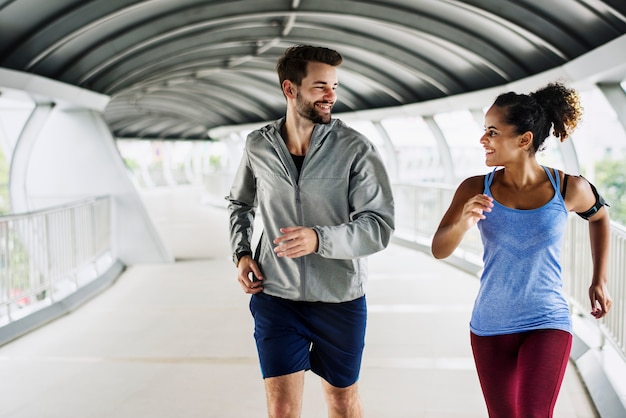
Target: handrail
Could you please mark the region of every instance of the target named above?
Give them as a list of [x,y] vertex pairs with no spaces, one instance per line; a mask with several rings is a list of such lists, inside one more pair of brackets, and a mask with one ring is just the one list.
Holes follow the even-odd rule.
[[23,212],[17,212],[6,214],[0,215],[0,221],[9,220],[13,218],[17,218],[27,216],[31,216],[46,213],[83,206],[86,204],[90,204],[94,202],[99,200],[110,199],[110,197],[106,195],[101,196],[90,196],[74,201],[62,204],[34,210]]
[[[395,235],[399,240],[420,246],[424,250],[428,250],[434,233],[453,196],[455,188],[450,186],[431,183],[417,183],[415,184],[397,184],[393,185],[396,210],[396,230]],[[564,283],[564,290],[574,311],[581,316],[591,318],[588,294],[592,270],[592,263],[589,240],[588,223],[575,215],[570,215],[564,241],[562,260]],[[608,285],[610,293],[615,303],[609,315],[599,321],[592,321],[607,340],[613,343],[626,362],[626,308],[623,303],[626,299],[626,228],[611,221]],[[471,266],[466,270],[476,273],[482,268],[482,248],[478,228],[471,228],[451,258],[456,265]]]
[[24,317],[63,298],[89,283],[98,276],[100,268],[100,260],[110,254],[112,246],[111,219],[111,199],[107,196],[86,198],[82,200],[37,211],[0,216],[0,327]]

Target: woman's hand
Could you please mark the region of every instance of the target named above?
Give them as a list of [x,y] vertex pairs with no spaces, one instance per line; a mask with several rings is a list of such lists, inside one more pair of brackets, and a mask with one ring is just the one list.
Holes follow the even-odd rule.
[[608,287],[604,284],[598,284],[594,285],[592,284],[589,289],[589,294],[591,305],[591,315],[598,319],[604,317],[609,311],[612,305],[612,300],[608,292]]
[[469,199],[465,204],[460,218],[458,222],[462,225],[464,230],[467,231],[481,220],[486,218],[483,212],[490,212],[493,205],[493,199],[485,194],[478,194]]

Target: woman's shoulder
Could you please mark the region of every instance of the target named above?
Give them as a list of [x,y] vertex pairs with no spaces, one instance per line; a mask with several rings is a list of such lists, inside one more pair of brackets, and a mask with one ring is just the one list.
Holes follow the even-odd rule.
[[597,192],[594,187],[586,178],[581,175],[575,175],[566,173],[562,173],[563,177],[562,194],[568,210],[579,212],[587,210],[590,207],[598,200]]
[[457,194],[471,196],[482,193],[484,189],[484,183],[486,175],[477,175],[466,178],[462,181],[457,188]]
[[570,174],[558,169],[550,169],[552,173],[556,172],[559,176],[562,184],[562,189],[566,188],[567,192],[572,194],[576,194],[587,191],[589,187],[589,181],[581,175]]
[[593,196],[593,192],[591,184],[586,178],[581,175],[576,175],[564,174],[567,178],[567,193],[566,197],[576,198],[585,197],[590,198]]
[[484,175],[479,175],[471,176],[462,181],[460,185],[459,184],[459,188],[463,187],[466,188],[474,188],[478,187],[483,188],[486,175],[487,174],[482,174]]

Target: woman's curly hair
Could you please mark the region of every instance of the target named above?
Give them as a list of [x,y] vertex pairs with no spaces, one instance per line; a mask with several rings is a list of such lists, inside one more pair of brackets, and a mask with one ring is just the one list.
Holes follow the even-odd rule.
[[512,92],[502,94],[496,98],[494,105],[505,109],[505,119],[507,123],[516,127],[517,133],[521,134],[528,131],[533,132],[533,148],[536,153],[544,148],[544,143],[553,127],[553,134],[563,142],[575,129],[582,117],[582,108],[578,91],[566,87],[560,83],[551,83],[533,93],[527,94],[519,94]]

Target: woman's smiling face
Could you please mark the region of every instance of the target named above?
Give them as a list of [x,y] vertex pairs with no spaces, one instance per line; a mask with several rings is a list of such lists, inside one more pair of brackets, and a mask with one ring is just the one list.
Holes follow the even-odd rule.
[[485,150],[486,166],[504,166],[506,162],[519,157],[519,153],[521,149],[517,140],[521,136],[516,130],[515,126],[505,122],[505,108],[495,106],[491,106],[485,115],[485,132],[481,138],[480,142]]

